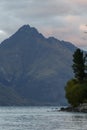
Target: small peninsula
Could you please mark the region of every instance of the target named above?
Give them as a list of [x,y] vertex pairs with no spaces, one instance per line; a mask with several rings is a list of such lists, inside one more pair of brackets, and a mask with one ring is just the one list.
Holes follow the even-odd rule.
[[80,50],[81,49],[76,49],[76,50],[73,55],[73,63],[72,67],[74,74],[74,78],[68,81],[65,88],[66,95],[65,95],[67,99],[69,104],[70,104],[70,107],[62,108],[61,107],[61,111],[76,112],[87,112],[87,54]]

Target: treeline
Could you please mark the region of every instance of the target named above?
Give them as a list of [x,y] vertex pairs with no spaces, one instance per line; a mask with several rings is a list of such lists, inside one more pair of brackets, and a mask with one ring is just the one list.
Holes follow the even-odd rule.
[[74,78],[68,81],[66,86],[65,89],[66,93],[66,97],[69,103],[70,104],[74,107],[78,106],[82,103],[83,103],[87,102],[87,54],[84,54],[83,51],[82,51],[79,49],[78,49],[74,52],[73,57],[73,63],[72,67],[74,74]]

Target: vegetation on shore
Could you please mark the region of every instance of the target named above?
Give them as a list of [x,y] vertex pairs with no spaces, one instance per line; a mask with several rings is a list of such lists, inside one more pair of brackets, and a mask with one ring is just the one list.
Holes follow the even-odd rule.
[[78,49],[74,52],[73,57],[73,63],[72,67],[74,74],[74,78],[68,81],[65,88],[66,93],[66,97],[69,103],[69,105],[70,103],[72,107],[76,107],[83,103],[87,103],[87,64],[86,66],[87,62],[86,64],[87,60],[86,62],[87,55],[83,53],[84,52],[79,49]]

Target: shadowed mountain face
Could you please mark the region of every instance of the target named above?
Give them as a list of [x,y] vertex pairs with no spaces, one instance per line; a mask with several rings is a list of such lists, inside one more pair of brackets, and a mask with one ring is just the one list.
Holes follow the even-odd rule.
[[[60,104],[62,105],[66,103],[64,91],[64,88],[67,81],[68,80],[72,77],[72,67],[71,69],[72,61],[72,55],[74,51],[76,48],[75,46],[68,42],[60,41],[56,39],[53,37],[46,38],[41,34],[34,28],[33,28],[28,25],[24,25],[13,35],[8,39],[7,39],[0,44],[0,85],[2,90],[4,87],[4,95],[5,99],[4,100],[8,98],[8,95],[5,94],[10,91],[9,97],[13,97],[8,100],[4,101],[4,105],[32,105],[30,104],[37,105],[47,105],[47,104],[51,105]],[[0,105],[3,105],[3,98],[1,98],[0,101]]]

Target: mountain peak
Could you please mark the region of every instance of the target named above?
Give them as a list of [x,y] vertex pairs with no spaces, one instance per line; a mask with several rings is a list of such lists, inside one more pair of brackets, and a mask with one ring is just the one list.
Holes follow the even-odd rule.
[[40,38],[44,38],[44,37],[41,33],[40,34],[36,28],[32,27],[31,26],[27,24],[28,25],[23,25],[16,33],[22,34],[22,33],[29,36],[30,35],[31,35],[38,38],[39,37]]
[[19,30],[19,31],[30,30],[31,27],[27,24],[28,25],[23,25]]
[[33,27],[31,27],[31,26],[27,24],[28,25],[23,25],[22,28],[21,26],[17,32],[19,31],[20,32],[28,32],[35,33],[39,33],[37,29]]

